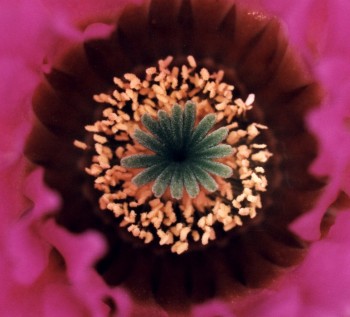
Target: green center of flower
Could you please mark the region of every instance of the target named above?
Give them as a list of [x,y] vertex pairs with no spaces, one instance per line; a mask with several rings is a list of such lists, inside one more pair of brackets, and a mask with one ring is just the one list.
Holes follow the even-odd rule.
[[232,176],[232,169],[226,165],[212,160],[232,155],[232,146],[225,144],[218,144],[227,137],[228,130],[225,126],[207,134],[215,126],[216,118],[215,114],[207,114],[195,128],[196,114],[196,107],[194,103],[187,102],[183,111],[180,105],[176,104],[169,115],[163,110],[158,111],[158,121],[148,114],[142,115],[142,122],[144,126],[152,135],[138,129],[134,132],[134,139],[155,154],[137,154],[121,159],[121,165],[127,168],[146,168],[131,180],[138,186],[142,186],[154,180],[152,191],[156,197],[161,197],[169,186],[172,198],[180,199],[183,195],[184,188],[192,199],[199,194],[199,184],[212,193],[219,188],[210,173],[225,178]]

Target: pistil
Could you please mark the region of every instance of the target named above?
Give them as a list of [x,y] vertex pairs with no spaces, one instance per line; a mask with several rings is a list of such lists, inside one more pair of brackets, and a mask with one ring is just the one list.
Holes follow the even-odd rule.
[[196,108],[194,103],[187,102],[183,111],[179,104],[174,105],[170,117],[165,111],[159,110],[157,121],[147,114],[143,115],[141,122],[153,135],[148,134],[139,129],[135,131],[134,138],[140,144],[155,154],[137,154],[121,159],[121,165],[127,168],[147,168],[131,180],[139,187],[153,181],[152,191],[156,197],[161,197],[169,185],[172,198],[179,199],[183,197],[183,187],[191,198],[195,198],[199,193],[199,184],[210,192],[217,190],[218,186],[211,174],[226,178],[232,175],[232,169],[226,165],[212,160],[232,155],[233,149],[228,144],[218,144],[227,137],[228,131],[227,127],[222,127],[206,135],[214,126],[216,119],[215,114],[207,114],[195,128]]

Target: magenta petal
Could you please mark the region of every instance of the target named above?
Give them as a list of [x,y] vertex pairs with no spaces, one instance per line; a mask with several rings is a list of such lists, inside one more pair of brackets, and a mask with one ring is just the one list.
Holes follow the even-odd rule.
[[2,1],[1,6],[0,19],[3,32],[0,35],[0,42],[6,44],[1,46],[0,53],[3,56],[25,58],[26,63],[38,71],[43,59],[49,52],[53,52],[59,48],[59,39],[66,38],[77,39],[80,33],[70,22],[65,19],[63,11],[50,11],[46,8],[42,1],[36,0],[20,0],[15,3]]
[[100,38],[104,38],[111,34],[111,33],[114,29],[114,26],[105,24],[103,23],[94,23],[92,24],[91,24],[85,29],[84,34],[84,39]]
[[272,317],[276,316],[291,317],[304,316],[300,314],[300,308],[302,305],[302,299],[299,293],[299,289],[292,284],[287,287],[254,296],[249,300],[242,305],[242,309],[237,310],[239,311],[238,316],[243,317],[253,317],[257,316],[262,317]]
[[13,273],[17,281],[21,283],[28,284],[32,283],[42,272],[48,263],[48,256],[50,248],[48,244],[35,234],[35,229],[31,228],[28,222],[23,222],[11,230],[7,243],[7,247],[13,262]]
[[350,233],[349,229],[350,219],[350,210],[339,214],[333,227],[332,227],[328,238],[313,245],[308,256],[303,264],[298,270],[294,278],[295,282],[299,284],[304,294],[308,299],[308,303],[311,307],[316,308],[322,303],[322,307],[330,312],[328,316],[345,316],[348,311],[349,307],[350,290],[348,286],[350,282],[350,252],[349,248],[350,244]]
[[320,55],[323,48],[324,48],[327,37],[327,31],[329,26],[328,1],[306,0],[297,0],[292,2],[284,1],[262,0],[264,7],[273,14],[277,14],[283,21],[287,27],[290,42],[297,46],[301,53],[310,60],[313,60]]
[[43,228],[45,237],[63,256],[66,262],[68,275],[71,280],[77,282],[83,281],[92,266],[104,253],[106,248],[105,243],[97,233],[89,232],[84,234],[76,235],[71,234],[64,229],[59,227],[52,222],[48,222]]
[[59,196],[54,193],[50,190],[44,185],[43,174],[43,170],[40,168],[38,168],[27,177],[24,191],[24,195],[33,202],[33,208],[30,212],[30,218],[34,219],[42,217],[52,212],[59,207],[60,201]]
[[26,183],[25,195],[33,202],[33,207],[25,214],[13,225],[12,229],[8,234],[6,245],[7,251],[13,263],[12,269],[17,280],[22,283],[32,283],[40,275],[47,265],[48,261],[48,256],[50,248],[47,242],[41,239],[37,231],[38,225],[40,227],[41,217],[51,211],[58,206],[58,198],[54,194],[44,187],[42,179],[43,173],[41,169],[38,169],[27,178]]
[[85,0],[83,4],[80,0],[62,0],[60,1],[50,0],[45,1],[45,6],[49,8],[52,12],[63,11],[70,20],[75,21],[83,20],[89,18],[89,17],[94,18],[114,14],[116,10],[125,5],[131,2],[136,3],[143,2],[140,0],[105,0],[99,1],[89,0]]
[[328,185],[326,190],[322,194],[322,196],[315,207],[310,211],[306,214],[300,217],[296,220],[290,225],[290,229],[300,236],[302,238],[308,241],[315,241],[319,239],[321,235],[320,228],[321,222],[324,215],[327,209],[331,202],[335,201],[338,193],[339,187],[337,182],[334,187],[332,184]]
[[[330,3],[317,1],[295,1],[291,7],[287,8],[275,1],[264,0],[265,5],[272,11],[281,15],[289,28],[291,39],[306,56],[312,56],[314,65],[314,71],[325,89],[326,98],[321,108],[311,114],[308,121],[309,127],[317,137],[319,142],[319,154],[311,169],[312,173],[322,176],[326,174],[329,178],[329,183],[313,210],[296,220],[291,227],[298,235],[308,240],[317,240],[320,235],[319,229],[321,220],[329,205],[335,200],[341,185],[343,181],[349,159],[349,131],[345,128],[344,121],[350,100],[349,88],[350,76],[349,62],[345,56],[348,51],[348,42],[343,39],[349,24],[348,19],[344,19],[343,15],[346,10],[341,0]],[[314,57],[318,58],[318,64],[314,63]]]
[[55,284],[51,284],[53,285],[48,285],[46,289],[45,289],[43,305],[43,316],[54,317],[83,317],[89,315],[89,311],[80,303],[78,299],[74,297],[74,294],[72,294],[72,290],[69,285]]
[[222,301],[217,300],[213,300],[202,304],[196,305],[192,311],[192,315],[190,316],[197,317],[211,317],[215,316],[226,317],[234,317],[236,316],[228,304]]
[[269,317],[273,316],[294,317],[299,316],[303,317],[314,316],[330,317],[347,316],[349,310],[350,286],[350,232],[349,228],[350,222],[350,210],[339,214],[335,224],[331,229],[329,235],[326,239],[313,244],[305,260],[300,267],[290,272],[269,291],[258,292],[242,300],[237,300],[237,315],[243,317]]
[[350,22],[348,18],[348,14],[350,10],[350,4],[348,1],[336,0],[335,1],[331,1],[327,7],[328,11],[329,20],[327,38],[327,45],[325,45],[325,55],[331,55],[336,56],[343,55],[344,57],[348,57],[350,52],[350,44],[348,38],[348,31],[350,26]]
[[42,228],[42,236],[59,251],[65,262],[67,270],[67,277],[75,294],[80,298],[82,302],[89,310],[93,316],[103,316],[107,306],[102,302],[108,295],[108,288],[94,269],[95,262],[102,256],[105,251],[106,246],[103,240],[97,233],[89,232],[78,235],[74,235],[62,228],[56,225],[53,221],[48,221]]
[[319,142],[319,154],[311,169],[312,172],[319,175],[329,175],[329,183],[314,209],[312,211],[298,219],[292,226],[293,230],[307,240],[314,240],[318,238],[321,219],[330,204],[335,201],[337,195],[343,183],[348,184],[348,169],[350,158],[350,135],[348,130],[345,125],[345,119],[348,113],[348,107],[350,100],[350,70],[349,63],[341,59],[331,58],[326,58],[317,66],[318,76],[320,80],[328,90],[327,97],[324,103],[320,109],[312,113],[309,118],[309,128],[317,135]]
[[30,128],[29,119],[30,100],[33,90],[37,83],[38,79],[35,73],[28,69],[25,64],[20,58],[6,57],[0,57],[0,66],[1,70],[0,75],[0,94],[1,98],[0,119],[0,128],[4,136],[0,140],[2,168],[3,170],[15,163],[21,155],[25,140],[22,136],[27,134]]

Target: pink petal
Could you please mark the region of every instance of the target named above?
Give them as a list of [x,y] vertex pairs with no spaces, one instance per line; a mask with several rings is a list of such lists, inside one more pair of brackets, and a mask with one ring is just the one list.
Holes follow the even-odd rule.
[[13,166],[22,155],[22,151],[25,140],[23,136],[27,134],[30,128],[30,103],[33,90],[38,82],[38,76],[27,68],[23,60],[19,58],[5,57],[0,57],[0,69],[1,67],[0,80],[1,83],[0,87],[1,105],[0,109],[1,113],[0,118],[0,128],[4,137],[0,138],[1,157],[3,169]]
[[89,310],[93,316],[104,316],[106,308],[102,301],[108,296],[108,288],[104,282],[95,270],[94,266],[99,258],[104,254],[106,246],[104,242],[97,233],[89,232],[83,234],[75,235],[56,225],[53,221],[49,221],[41,228],[42,232],[43,238],[54,246],[60,253],[63,257],[65,261],[67,269],[67,278],[69,279],[72,289],[82,302]]
[[[274,288],[268,292],[265,291],[255,294],[249,298],[243,300],[242,308],[238,309],[238,316],[247,317],[259,316],[263,317],[278,316],[286,317],[303,316],[317,316],[330,317],[347,316],[350,310],[349,297],[350,299],[350,248],[350,232],[349,228],[350,220],[350,210],[339,214],[335,224],[331,229],[329,235],[326,239],[313,244],[305,260],[300,267],[288,273],[281,281],[277,282]],[[238,300],[238,308],[240,304]]]
[[19,282],[27,284],[32,283],[42,272],[48,264],[48,256],[50,248],[47,242],[42,240],[37,231],[37,227],[40,226],[41,217],[56,208],[59,202],[58,197],[44,187],[42,179],[43,173],[42,169],[38,169],[27,178],[26,182],[25,195],[32,201],[33,207],[28,210],[17,222],[12,224],[12,227],[5,238],[5,249],[12,261],[12,268],[14,276]]
[[195,317],[211,317],[215,316],[226,317],[234,317],[236,316],[233,312],[229,305],[223,301],[216,300],[212,300],[202,304],[196,305],[192,311],[192,316]]
[[52,284],[47,286],[44,293],[43,308],[43,316],[52,317],[78,317],[91,316],[90,312],[86,308],[81,302],[79,306],[79,300],[76,298],[74,298],[74,294],[72,294],[72,290],[70,286],[62,284],[56,283],[58,284]]
[[45,6],[49,8],[52,12],[63,11],[68,18],[73,21],[81,21],[85,19],[90,18],[96,19],[96,17],[107,16],[113,16],[118,10],[120,8],[130,3],[141,3],[143,0],[105,0],[99,1],[89,0],[85,0],[83,6],[80,0],[64,0],[60,1],[50,0],[45,1]]
[[106,247],[104,242],[97,233],[89,232],[84,234],[74,235],[56,225],[54,222],[50,221],[43,228],[43,233],[48,242],[55,246],[64,257],[66,262],[68,275],[71,280],[78,283],[84,280],[88,272],[98,259],[104,254]]
[[[331,58],[326,58],[317,66],[318,77],[328,89],[327,96],[322,107],[311,114],[308,121],[310,129],[317,135],[319,142],[319,154],[311,169],[312,172],[319,175],[328,175],[329,179],[329,183],[316,206],[311,212],[300,218],[291,226],[293,230],[307,240],[316,240],[319,236],[319,226],[324,213],[332,202],[333,203],[344,181],[348,174],[344,174],[349,166],[350,156],[350,138],[349,131],[345,125],[345,119],[350,101],[350,70],[349,63],[341,59]],[[337,87],[342,87],[341,91]]]

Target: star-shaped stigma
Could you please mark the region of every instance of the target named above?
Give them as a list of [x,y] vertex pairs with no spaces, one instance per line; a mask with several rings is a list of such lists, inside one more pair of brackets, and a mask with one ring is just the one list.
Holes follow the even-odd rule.
[[134,139],[155,154],[137,154],[126,157],[121,160],[121,165],[127,168],[146,168],[131,180],[138,186],[142,186],[153,181],[152,191],[156,197],[161,197],[169,186],[172,198],[178,199],[182,198],[184,188],[192,199],[199,194],[199,184],[212,193],[219,187],[211,174],[226,178],[232,176],[232,170],[229,166],[213,160],[231,155],[233,151],[231,146],[224,144],[219,144],[227,137],[228,131],[227,127],[222,127],[208,134],[215,124],[216,120],[215,114],[207,114],[195,128],[196,114],[196,105],[188,100],[183,110],[179,104],[173,106],[170,116],[163,110],[158,111],[158,120],[145,113],[140,120],[151,135],[137,128],[134,134]]

